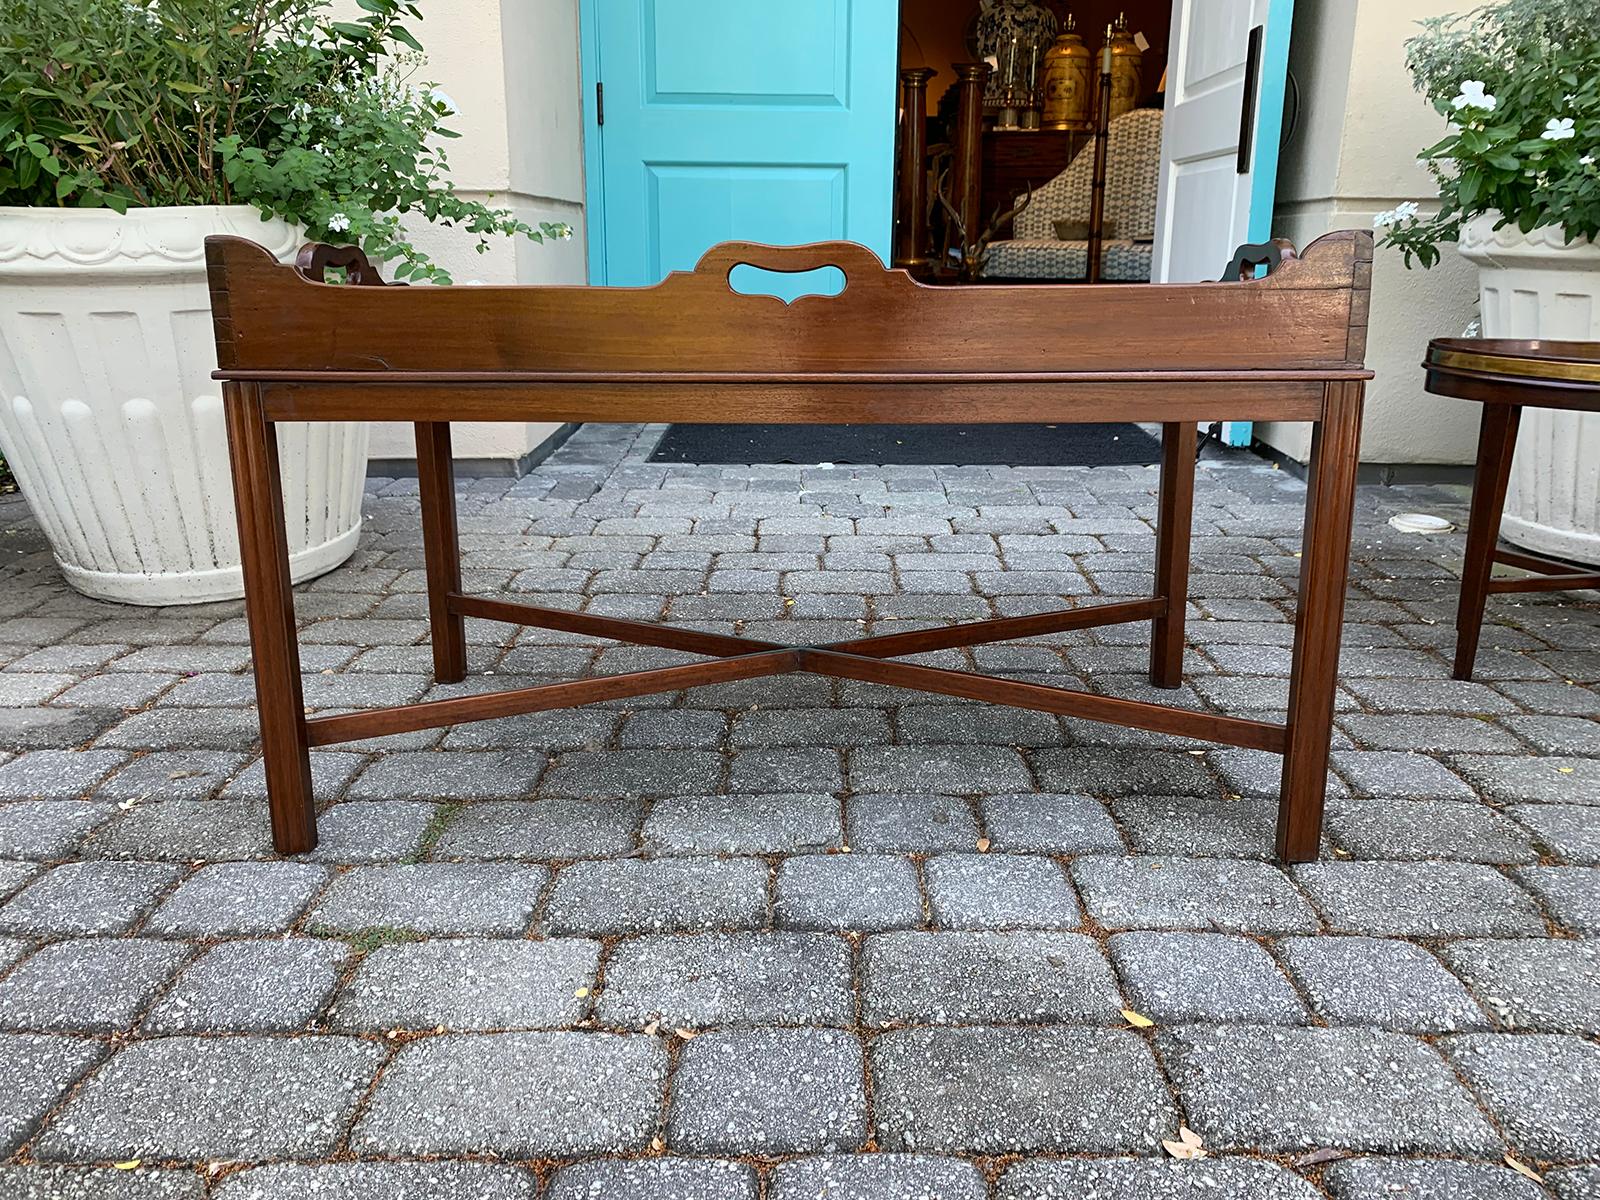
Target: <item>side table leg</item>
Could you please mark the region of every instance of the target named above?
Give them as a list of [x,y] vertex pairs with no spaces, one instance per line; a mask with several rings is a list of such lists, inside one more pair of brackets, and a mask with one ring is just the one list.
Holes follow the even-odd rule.
[[258,388],[250,384],[224,383],[224,400],[242,561],[246,612],[250,632],[267,791],[275,848],[285,855],[313,850],[317,840],[297,636],[291,587],[277,441],[271,421],[267,420]]
[[1313,439],[1287,715],[1288,738],[1281,784],[1276,846],[1279,857],[1288,862],[1315,861],[1319,852],[1348,567],[1364,390],[1360,383],[1329,383],[1326,387],[1322,418]]
[[1196,459],[1197,426],[1192,422],[1168,422],[1163,425],[1157,528],[1157,547],[1154,580],[1154,595],[1167,601],[1166,612],[1152,621],[1150,683],[1159,688],[1176,688],[1181,685],[1183,659]]
[[435,677],[441,683],[460,682],[466,675],[465,620],[449,610],[448,594],[461,591],[460,556],[449,422],[416,422],[415,429],[430,628]]
[[1520,420],[1521,406],[1485,402],[1482,413],[1461,588],[1456,619],[1457,643],[1452,677],[1458,680],[1470,680],[1473,672],[1498,537]]

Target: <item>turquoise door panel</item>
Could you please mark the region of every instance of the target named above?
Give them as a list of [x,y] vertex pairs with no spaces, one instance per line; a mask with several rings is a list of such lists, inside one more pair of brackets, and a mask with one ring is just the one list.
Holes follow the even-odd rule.
[[[690,269],[708,247],[728,239],[789,245],[837,238],[862,242],[888,262],[891,231],[898,6],[889,0],[814,0],[785,4],[736,0],[594,0],[583,9],[593,26],[585,35],[587,63],[604,88],[603,116],[591,109],[589,173],[591,279],[614,285],[649,285],[673,270]],[[741,270],[735,272],[741,290],[762,290],[791,299],[803,293],[838,290],[813,272],[797,275]]]
[[[1249,218],[1249,241],[1258,243],[1270,240],[1274,209],[1276,176],[1281,142],[1294,0],[1270,0],[1262,48],[1253,144],[1255,148]],[[1253,436],[1252,422],[1225,422],[1222,441],[1232,446],[1249,446]]]

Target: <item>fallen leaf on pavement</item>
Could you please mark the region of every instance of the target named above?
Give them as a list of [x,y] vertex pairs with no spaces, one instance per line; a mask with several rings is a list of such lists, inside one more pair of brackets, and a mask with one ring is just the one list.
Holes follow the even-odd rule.
[[1180,1125],[1178,1141],[1163,1139],[1162,1145],[1171,1156],[1178,1159],[1198,1159],[1206,1156],[1206,1151],[1199,1135],[1185,1125]]
[[1132,1009],[1122,1009],[1121,1012],[1126,1021],[1135,1028],[1149,1028],[1156,1024],[1153,1020]]
[[1510,1168],[1519,1174],[1535,1182],[1542,1183],[1544,1177],[1530,1167],[1518,1161],[1510,1155],[1506,1155],[1504,1161]]

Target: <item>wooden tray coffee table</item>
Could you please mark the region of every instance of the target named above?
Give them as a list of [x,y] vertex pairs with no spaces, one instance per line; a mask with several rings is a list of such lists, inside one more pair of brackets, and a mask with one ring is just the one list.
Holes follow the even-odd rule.
[[[207,238],[210,287],[235,489],[269,804],[276,849],[297,854],[316,845],[316,817],[307,750],[351,740],[794,671],[876,682],[1178,734],[1284,756],[1276,850],[1285,860],[1314,860],[1319,847],[1361,422],[1371,237],[1363,231],[1323,236],[1298,257],[1287,242],[1243,249],[1235,262],[1267,264],[1270,274],[1237,282],[1056,288],[1045,285],[925,287],[852,242],[781,248],[727,242],[653,288],[385,286],[358,251],[310,245],[291,267],[243,238]],[[708,633],[466,594],[461,582],[448,423],[458,421],[801,423],[1161,422],[1163,430],[1154,595],[1147,598],[808,646]],[[276,421],[414,421],[435,677],[449,683],[465,677],[465,617],[537,626],[708,655],[701,663],[314,718],[304,712],[274,425]],[[1283,725],[892,661],[899,656],[1138,620],[1152,623],[1150,678],[1159,688],[1180,686],[1197,422],[1223,419],[1315,422],[1287,717]],[[744,262],[782,272],[837,265],[847,277],[841,293],[785,301],[732,291],[728,274]],[[324,282],[329,267],[344,269],[345,284]]]

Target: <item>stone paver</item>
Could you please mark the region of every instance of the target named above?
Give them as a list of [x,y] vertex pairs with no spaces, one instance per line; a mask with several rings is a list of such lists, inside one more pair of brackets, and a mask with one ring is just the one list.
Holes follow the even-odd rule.
[[1442,949],[1447,961],[1505,1028],[1600,1035],[1600,943],[1563,940],[1509,940],[1457,941]]
[[357,867],[335,879],[307,919],[313,928],[349,932],[372,928],[394,928],[423,933],[520,933],[527,927],[549,874],[543,868],[497,864],[428,863],[413,865]]
[[[1595,958],[1600,910],[1600,604],[1581,592],[1497,600],[1474,685],[1447,679],[1467,495],[1457,483],[1360,488],[1321,861],[1286,869],[1274,859],[1279,756],[856,681],[799,673],[391,736],[311,753],[320,844],[288,859],[272,850],[242,604],[130,610],[81,597],[64,584],[22,497],[0,495],[0,681],[0,938],[0,1200],[535,1200],[1046,1200],[1151,1200],[1494,1196],[1600,1196]],[[663,426],[586,426],[523,478],[458,478],[464,581],[474,592],[521,591],[537,604],[811,644],[1146,594],[1153,560],[1156,473],[1147,467],[701,465],[647,461]],[[1279,721],[1286,700],[1304,485],[1292,472],[1213,446],[1199,464],[1184,687],[1151,690],[1145,625],[1110,626],[918,656],[929,665]],[[347,564],[296,590],[308,706],[325,713],[693,661],[695,656],[551,630],[469,621],[469,680],[433,685],[416,480],[373,479],[359,549]],[[1203,1134],[1213,1157],[1180,1163],[1159,1148],[1183,1118]],[[1438,512],[1458,526],[1445,536],[1396,535],[1395,511]],[[1543,1190],[1502,1163],[1508,1149],[1546,1176]],[[1296,1155],[1332,1150],[1350,1158],[1295,1166]]]
[[[672,1106],[667,1121],[667,1141],[675,1149],[693,1153],[724,1153],[751,1148],[766,1154],[848,1150],[857,1148],[867,1135],[867,1109],[860,1043],[848,1034],[830,1030],[766,1029],[707,1033],[692,1040],[683,1049],[674,1081]],[[783,1087],[771,1087],[773,1078],[785,1080]]]
[[758,854],[813,852],[840,845],[842,836],[839,802],[827,794],[798,793],[792,794],[667,797],[654,802],[643,829],[644,846],[663,854]]
[[1114,935],[1107,944],[1133,1010],[1164,1025],[1198,1021],[1280,1023],[1304,1023],[1307,1009],[1266,951],[1258,943],[1239,935],[1184,932],[1131,932]]
[[980,802],[984,824],[993,849],[1001,852],[1082,853],[1121,853],[1124,841],[1114,821],[1098,801],[1086,796],[1038,794],[1013,794],[987,797]]
[[468,1030],[557,1028],[574,1024],[586,1013],[599,957],[599,944],[591,940],[560,938],[541,941],[494,939],[440,939],[379,947],[366,956],[340,994],[329,1017],[334,1026],[349,1030],[435,1029]]
[[684,859],[595,861],[572,864],[559,873],[542,921],[548,933],[605,935],[622,933],[758,927],[768,923],[768,865],[756,858],[715,859],[692,858]]
[[1147,1044],[1128,1031],[1056,1027],[1039,1029],[972,1027],[889,1032],[874,1041],[872,1051],[876,1137],[882,1149],[990,1153],[1000,1149],[1027,1151],[1154,1151],[1160,1138],[1174,1136],[1178,1119]]
[[181,936],[242,936],[278,933],[288,928],[327,881],[330,872],[324,867],[299,862],[218,863],[203,867],[184,880],[151,916],[145,932]]
[[1275,1163],[1236,1157],[1183,1162],[1120,1158],[1089,1160],[1025,1161],[1009,1168],[1001,1178],[996,1194],[998,1200],[1055,1200],[1060,1197],[1073,1197],[1079,1200],[1187,1200],[1195,1196],[1227,1196],[1231,1200],[1319,1200],[1315,1186]]
[[252,1037],[221,1039],[173,1037],[133,1043],[121,1050],[86,1083],[38,1139],[35,1154],[44,1161],[163,1159],[198,1161],[247,1157],[322,1157],[335,1147],[384,1054],[379,1047],[350,1038],[314,1037],[295,1039]]
[[[1557,923],[1577,933],[1592,937],[1600,935],[1600,867],[1526,867],[1517,873],[1517,878],[1538,896]],[[1,919],[5,910],[0,910]]]
[[200,1177],[191,1171],[141,1167],[130,1169],[27,1165],[0,1167],[0,1200],[203,1200],[204,1185]]
[[945,854],[929,859],[924,870],[935,923],[943,928],[966,929],[1021,928],[1026,927],[1075,928],[1082,923],[1082,913],[1066,876],[1055,862],[1035,856],[987,854]]
[[547,1193],[547,1200],[688,1200],[757,1200],[756,1172],[748,1165],[723,1160],[699,1159],[652,1158],[636,1160],[603,1160],[573,1165],[557,1172]]
[[40,1121],[78,1079],[107,1053],[103,1042],[65,1036],[30,1034],[0,1034],[0,1151],[9,1155],[32,1136]]
[[1331,927],[1339,931],[1377,935],[1430,937],[1451,936],[1542,935],[1546,925],[1530,897],[1493,868],[1484,865],[1434,862],[1410,863],[1325,862],[1296,867],[1294,874],[1323,911]]
[[623,941],[609,958],[597,1014],[607,1025],[637,1028],[657,1019],[669,1027],[738,1025],[849,1024],[852,1018],[849,947],[843,939],[826,933],[772,933],[762,934],[655,935]]
[[564,1157],[644,1149],[657,1120],[666,1068],[666,1052],[658,1040],[651,1037],[557,1031],[478,1034],[445,1034],[406,1045],[389,1065],[350,1141],[358,1153],[403,1155],[489,1152],[515,1158]]
[[448,1200],[457,1197],[475,1200],[533,1200],[539,1187],[535,1174],[518,1166],[465,1162],[406,1163],[364,1162],[320,1165],[282,1163],[252,1168],[227,1177],[215,1192],[216,1200],[276,1200],[289,1196],[313,1196],[321,1200]]
[[110,1032],[128,1030],[148,999],[169,979],[185,956],[184,946],[149,939],[73,938],[48,944],[0,980],[0,1027],[19,1030]]
[[56,867],[38,877],[0,908],[0,932],[38,935],[111,934],[123,932],[135,924],[159,894],[179,876],[178,868],[162,864],[77,862]]
[[1453,1032],[1486,1026],[1487,1016],[1465,989],[1425,948],[1407,941],[1364,937],[1333,938],[1287,938],[1278,943],[1278,953],[1306,993],[1315,1013],[1331,1025],[1369,1025],[1385,1029],[1417,1033]]
[[349,950],[341,943],[317,939],[227,941],[214,946],[190,965],[149,1013],[142,1026],[145,1032],[159,1034],[198,1032],[288,1032],[306,1027],[322,1010],[333,991]]
[[1095,941],[1084,934],[1040,931],[922,932],[906,931],[867,938],[863,962],[863,1016],[868,1025],[1079,1022],[1103,1024],[1119,1022],[1121,1001],[1113,975]]
[[955,1158],[922,1155],[876,1154],[868,1156],[822,1155],[783,1162],[772,1173],[767,1194],[774,1200],[813,1200],[817,1197],[845,1200],[987,1200],[987,1185],[975,1165]]
[[1359,1157],[1336,1162],[1328,1167],[1322,1179],[1331,1200],[1363,1200],[1375,1196],[1397,1195],[1420,1200],[1542,1200],[1547,1194],[1531,1180],[1521,1176],[1503,1163],[1473,1163],[1445,1160],[1397,1160],[1375,1157]]
[[1320,927],[1316,915],[1278,867],[1249,861],[1142,857],[1113,858],[1096,856],[1075,860],[1071,870],[1090,916],[1109,929],[1145,928],[1231,930],[1254,933],[1314,932]]
[[848,799],[846,809],[848,844],[855,850],[919,852],[973,848],[980,837],[979,828],[969,803],[956,797],[911,793],[859,794]]
[[1472,1034],[1444,1040],[1441,1047],[1500,1125],[1514,1150],[1540,1160],[1589,1161],[1600,1155],[1600,1046],[1580,1038],[1551,1034]]
[[1500,1140],[1446,1064],[1432,1047],[1407,1035],[1364,1029],[1307,1029],[1236,1025],[1186,1027],[1162,1033],[1157,1040],[1164,1062],[1180,1094],[1192,1128],[1214,1149],[1256,1148],[1279,1152],[1324,1147],[1404,1153],[1431,1151],[1475,1157],[1498,1157],[1502,1152]]
[[798,855],[785,859],[776,876],[775,923],[786,928],[844,931],[871,931],[918,926],[924,921],[923,904],[915,866],[909,858],[879,854]]

